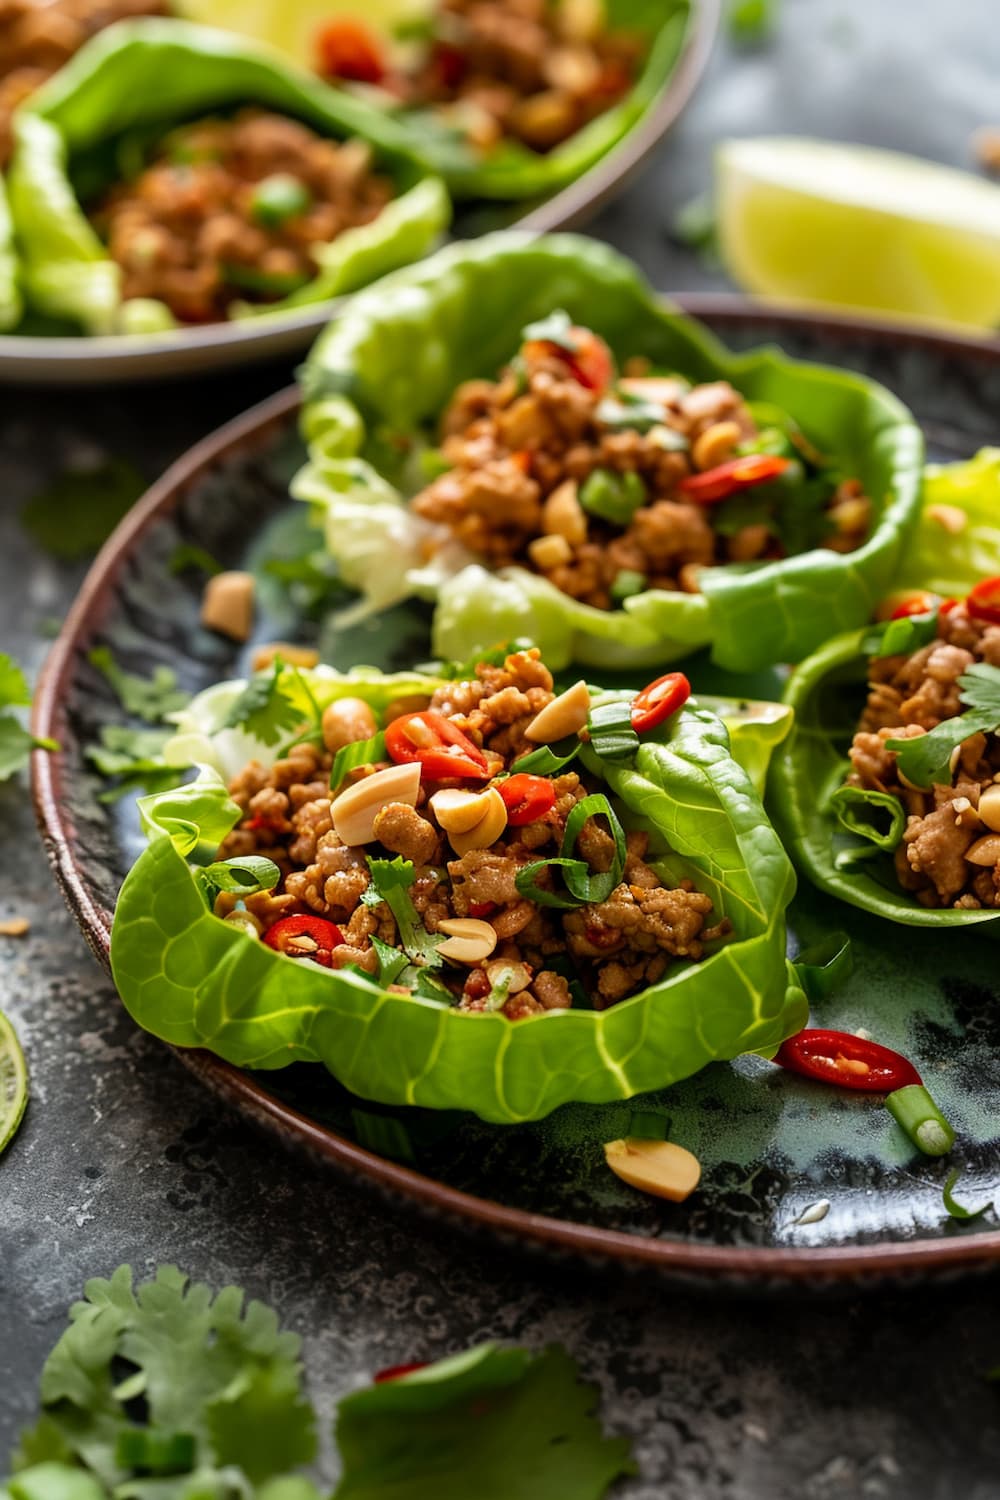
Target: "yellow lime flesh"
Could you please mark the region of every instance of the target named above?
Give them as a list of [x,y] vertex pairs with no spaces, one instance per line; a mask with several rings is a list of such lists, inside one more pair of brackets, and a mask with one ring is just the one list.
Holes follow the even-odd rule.
[[28,1077],[25,1059],[13,1028],[5,1016],[0,1011],[0,1153],[8,1145],[17,1130],[26,1108],[28,1096]]

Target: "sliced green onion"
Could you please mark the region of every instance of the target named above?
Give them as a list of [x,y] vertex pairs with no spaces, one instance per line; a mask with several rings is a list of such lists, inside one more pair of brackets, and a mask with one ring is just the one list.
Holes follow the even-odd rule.
[[628,1138],[664,1141],[668,1139],[671,1122],[670,1117],[655,1111],[633,1111],[630,1116],[628,1128],[626,1134]]
[[546,889],[538,885],[535,878],[538,872],[545,868],[552,867],[572,868],[574,875],[589,876],[589,868],[583,860],[555,856],[535,861],[521,867],[515,877],[515,887],[522,896],[538,905],[565,910],[573,909],[584,902],[585,897],[569,897]]
[[[567,820],[560,854],[568,864],[577,868],[567,868],[564,878],[569,892],[585,903],[598,903],[607,899],[620,882],[624,871],[627,853],[625,834],[605,794],[596,793],[586,796],[574,806]],[[611,869],[606,872],[591,872],[583,861],[572,858],[579,834],[590,817],[605,817],[615,845],[615,854]]]
[[549,745],[543,745],[512,762],[511,774],[529,773],[551,776],[560,772],[578,756],[583,744],[575,734]]
[[336,791],[343,783],[350,772],[364,765],[376,763],[386,758],[385,735],[381,732],[369,740],[349,743],[337,751],[332,764],[330,776],[330,789]]
[[961,1168],[955,1168],[949,1173],[942,1190],[942,1198],[945,1209],[952,1218],[959,1220],[972,1220],[981,1216],[991,1205],[990,1200],[975,1209],[969,1209],[958,1203],[953,1196],[953,1190],[961,1175]]
[[624,702],[618,700],[601,704],[592,709],[588,722],[591,749],[602,759],[611,763],[632,761],[639,747],[639,736],[631,725],[631,700]]
[[279,228],[288,220],[304,213],[312,203],[312,195],[306,184],[290,173],[275,173],[261,180],[255,186],[250,197],[250,210],[254,219],[263,226],[270,228]]
[[151,1475],[167,1476],[186,1473],[195,1466],[195,1440],[191,1434],[162,1432],[154,1428],[128,1428],[118,1433],[115,1445],[115,1465],[124,1470],[139,1470]]
[[890,1112],[914,1144],[925,1154],[932,1156],[945,1156],[954,1143],[956,1133],[940,1111],[924,1084],[910,1084],[887,1095],[886,1104]]
[[614,600],[619,602],[645,591],[648,586],[648,579],[646,575],[636,570],[628,569],[621,569],[615,576],[610,589],[611,595]]
[[376,1114],[360,1110],[352,1110],[351,1117],[358,1143],[364,1148],[386,1158],[406,1162],[414,1162],[415,1155],[409,1133],[403,1122],[393,1116]]
[[815,1001],[826,997],[839,987],[853,972],[853,954],[850,937],[840,931],[831,933],[798,953],[793,964],[799,983],[810,1001]]
[[605,468],[597,468],[592,471],[579,490],[579,501],[585,511],[618,526],[627,527],[637,510],[645,503],[647,496],[645,484],[639,475],[631,471],[620,474]]
[[881,657],[912,653],[937,638],[939,608],[921,614],[904,616],[873,627],[862,639],[862,649],[868,656]]
[[[902,836],[906,821],[905,809],[899,799],[891,794],[844,784],[836,790],[829,801],[830,808],[847,831],[868,841],[873,847],[869,850],[853,850],[854,858],[873,857],[880,852],[890,852],[896,848]],[[888,817],[888,828],[880,828],[872,819],[863,816],[864,812],[873,810],[884,812]]]

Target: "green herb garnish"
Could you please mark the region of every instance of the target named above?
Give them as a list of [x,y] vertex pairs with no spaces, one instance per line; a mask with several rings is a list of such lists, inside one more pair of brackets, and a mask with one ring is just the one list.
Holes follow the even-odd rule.
[[260,224],[268,228],[280,228],[290,219],[304,214],[313,202],[312,194],[304,182],[290,173],[275,173],[258,182],[251,193],[250,202],[251,215]]
[[100,730],[99,744],[86,747],[86,758],[102,776],[108,779],[120,778],[114,788],[101,794],[98,801],[111,804],[127,793],[141,789],[147,792],[160,791],[179,784],[183,777],[182,769],[168,766],[163,757],[163,748],[171,736],[170,730],[139,728],[123,725],[103,725]]
[[39,546],[59,561],[74,562],[96,553],[145,488],[145,481],[131,463],[123,459],[110,458],[94,466],[68,469],[28,503],[21,512],[22,524]]
[[[58,750],[57,741],[36,739],[22,724],[14,712],[0,712],[0,781],[6,780],[27,765],[32,749]],[[24,673],[12,657],[5,653],[0,653],[0,709],[18,709],[30,706],[31,695]]]
[[515,760],[512,765],[512,774],[529,773],[547,776],[553,776],[563,771],[578,756],[583,744],[575,734],[550,745],[542,745]]
[[563,309],[557,309],[544,318],[525,326],[521,331],[520,338],[521,342],[543,341],[554,345],[570,353],[576,353],[578,349],[578,342],[572,333],[573,325],[569,316]]
[[206,549],[194,544],[184,543],[178,545],[171,554],[168,560],[168,569],[175,577],[188,571],[198,571],[210,576],[215,576],[223,571],[223,566]]
[[896,752],[898,769],[916,786],[928,789],[935,784],[951,784],[950,758],[954,750],[975,733],[994,733],[1000,726],[1000,669],[986,663],[976,662],[959,679],[960,701],[970,707],[968,712],[944,721],[926,734],[909,739],[887,741],[886,749]]
[[350,772],[360,767],[386,759],[385,734],[381,732],[368,740],[349,743],[336,752],[331,768],[330,779],[331,790],[335,791],[344,783]]
[[627,527],[635,513],[646,502],[647,494],[645,484],[637,473],[629,471],[620,474],[610,469],[600,467],[593,470],[579,490],[579,501],[585,511],[620,527]]
[[268,746],[275,746],[289,733],[299,728],[303,722],[303,711],[288,693],[286,685],[290,674],[280,657],[276,657],[269,670],[252,677],[233,703],[218,729],[232,728],[239,729]]
[[588,722],[591,750],[603,760],[614,764],[633,760],[639,748],[639,737],[631,724],[631,700],[616,700],[595,706],[591,711]]
[[92,649],[88,655],[88,661],[102,673],[112,686],[126,712],[155,723],[184,707],[189,701],[189,695],[178,689],[176,673],[164,665],[157,665],[151,678],[144,678],[127,672],[118,665],[110,649],[104,646]]
[[413,863],[399,856],[392,860],[378,859],[369,856],[367,860],[372,882],[360,898],[363,904],[374,907],[384,901],[389,906],[397,925],[401,944],[411,963],[421,967],[438,968],[443,962],[436,949],[445,939],[441,936],[427,932],[409,894],[409,888],[414,884],[415,874]]
[[935,609],[922,614],[901,617],[875,626],[864,635],[861,645],[866,655],[876,658],[912,653],[933,641],[937,635],[939,611]]
[[196,869],[195,878],[205,897],[208,905],[212,907],[219,893],[233,894],[242,897],[269,891],[276,887],[281,877],[281,871],[274,862],[263,856],[252,855],[236,857]]

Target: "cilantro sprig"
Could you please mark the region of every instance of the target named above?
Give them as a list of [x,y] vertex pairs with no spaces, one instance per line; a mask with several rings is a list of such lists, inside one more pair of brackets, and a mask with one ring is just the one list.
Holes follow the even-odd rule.
[[[280,656],[276,656],[270,668],[252,677],[232,704],[218,728],[238,728],[269,746],[275,746],[292,736],[291,744],[310,739],[322,740],[322,713],[310,687],[300,671],[284,662]],[[305,710],[293,691],[297,687],[307,706]]]
[[144,678],[121,669],[107,645],[91,649],[88,659],[107,679],[127,712],[154,723],[162,721],[170,714],[183,708],[189,700],[189,695],[178,688],[176,672],[162,664],[156,666],[151,678]]
[[361,897],[362,903],[372,908],[384,902],[389,906],[398,928],[401,946],[410,963],[422,969],[441,967],[442,960],[436,949],[445,939],[441,936],[427,932],[409,894],[409,890],[415,879],[415,870],[412,862],[398,855],[394,860],[378,859],[369,856],[367,861],[372,882]]
[[[261,1500],[265,1493],[291,1500],[321,1500],[322,1491],[300,1471],[316,1456],[316,1416],[304,1390],[299,1337],[280,1329],[275,1311],[230,1286],[216,1294],[171,1266],[160,1267],[152,1281],[136,1286],[130,1266],[122,1266],[107,1280],[90,1280],[41,1373],[41,1418],[22,1438],[9,1480],[0,1482],[0,1500],[37,1500],[40,1495],[102,1500]],[[558,1347],[540,1353],[488,1343],[356,1391],[338,1403],[335,1434],[341,1462],[341,1479],[330,1500],[464,1500],[473,1493],[485,1500],[601,1500],[617,1476],[633,1472],[626,1439],[607,1437],[595,1415],[597,1391],[581,1383],[572,1359]],[[378,1131],[381,1148],[392,1134],[398,1157],[413,1155],[404,1131],[396,1131],[394,1119],[367,1112],[355,1118],[359,1134]]]
[[968,706],[968,712],[943,721],[928,733],[912,738],[887,741],[887,749],[896,752],[898,770],[916,786],[928,789],[937,784],[951,783],[950,761],[953,751],[975,733],[994,733],[1000,726],[1000,669],[986,663],[976,662],[959,679],[960,701]]
[[[16,712],[2,711],[0,715],[0,781],[5,781],[25,767],[33,748],[55,750],[59,748],[57,742],[50,739],[37,739],[25,728]],[[30,706],[31,694],[24,672],[13,658],[5,653],[0,653],[0,710],[17,710]]]

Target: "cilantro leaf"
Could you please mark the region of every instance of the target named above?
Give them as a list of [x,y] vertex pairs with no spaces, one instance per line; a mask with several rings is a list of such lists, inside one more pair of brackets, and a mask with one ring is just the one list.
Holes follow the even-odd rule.
[[84,1299],[71,1308],[70,1323],[48,1357],[41,1378],[42,1418],[25,1436],[15,1457],[15,1470],[49,1460],[78,1463],[111,1490],[129,1477],[119,1463],[119,1442],[136,1428],[135,1405],[142,1402],[143,1427],[163,1436],[184,1435],[194,1440],[194,1469],[214,1469],[233,1464],[254,1484],[284,1473],[289,1467],[310,1461],[315,1450],[313,1413],[303,1394],[298,1337],[279,1331],[275,1312],[258,1302],[245,1303],[242,1291],[230,1286],[213,1298],[209,1287],[191,1282],[173,1266],[160,1267],[154,1280],[134,1288],[131,1268],[123,1265],[109,1279],[88,1281]]
[[284,686],[287,670],[280,657],[275,659],[270,669],[251,678],[233,704],[219,728],[239,728],[268,746],[276,745],[289,734],[300,727],[303,721],[303,713]]
[[372,935],[371,943],[379,962],[379,970],[375,980],[381,985],[393,984],[409,963],[407,955]]
[[896,752],[898,770],[918,787],[928,788],[935,784],[951,783],[950,759],[953,751],[975,733],[993,733],[1000,727],[1000,669],[986,663],[976,662],[959,678],[960,700],[969,706],[969,712],[943,721],[926,734],[909,739],[887,740],[887,749]]
[[[59,750],[57,741],[36,739],[14,713],[0,713],[0,782],[5,781],[25,767],[34,748]],[[0,653],[0,707],[24,707],[30,705],[31,695],[24,673],[15,660],[7,653]]]
[[626,1439],[606,1437],[594,1415],[596,1391],[579,1383],[574,1363],[563,1350],[552,1348],[535,1357],[526,1350],[487,1344],[398,1379],[384,1382],[346,1397],[339,1406],[336,1434],[344,1471],[333,1500],[424,1500],[431,1494],[438,1500],[510,1500],[601,1500],[617,1476],[632,1471]]
[[146,488],[145,480],[129,461],[118,458],[110,458],[98,464],[68,469],[28,503],[20,513],[23,526],[42,549],[60,561],[73,562],[96,553],[115,527]]
[[107,779],[119,778],[113,788],[102,793],[98,800],[104,803],[115,802],[127,793],[143,789],[148,793],[169,789],[180,784],[183,779],[183,770],[166,765],[162,753],[163,747],[170,737],[170,731],[159,729],[137,728],[122,725],[103,725],[100,731],[100,743],[86,747],[86,757],[99,773]]
[[31,694],[23,671],[14,659],[6,653],[0,653],[0,706],[28,706],[31,701]]
[[388,905],[396,921],[402,946],[411,963],[423,967],[435,968],[441,966],[442,960],[436,951],[444,937],[427,933],[409,894],[415,875],[413,863],[398,855],[394,860],[376,859],[369,856],[367,860],[371,877],[371,884],[361,897],[362,904],[375,907],[383,901]]
[[91,649],[87,658],[108,680],[126,711],[138,717],[154,722],[165,719],[167,715],[184,707],[189,702],[189,695],[178,689],[176,673],[164,665],[157,665],[151,678],[144,678],[124,671],[117,663],[110,649],[104,646]]

